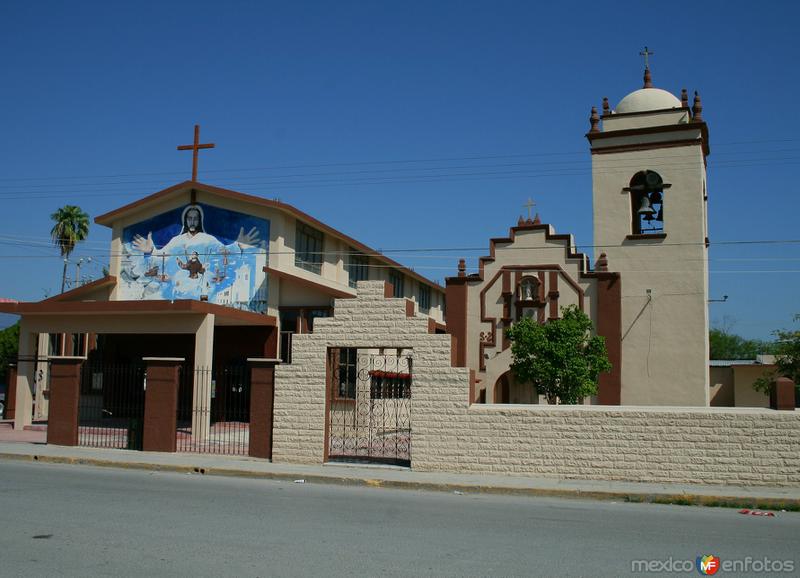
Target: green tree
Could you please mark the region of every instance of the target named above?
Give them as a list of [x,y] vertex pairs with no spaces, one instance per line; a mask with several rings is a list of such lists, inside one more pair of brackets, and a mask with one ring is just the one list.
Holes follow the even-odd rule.
[[774,347],[772,343],[759,340],[749,340],[732,333],[725,329],[713,328],[709,332],[710,358],[717,360],[748,359],[755,359],[758,354],[770,353]]
[[574,305],[562,309],[562,318],[540,324],[529,318],[525,318],[513,324],[506,333],[512,344],[512,371],[520,382],[533,384],[539,394],[545,395],[549,403],[577,404],[586,397],[597,393],[597,381],[600,373],[610,371],[612,366],[608,359],[604,337],[591,335],[592,321]]
[[[800,388],[800,330],[777,330],[772,333],[776,338],[773,350],[776,360],[776,369],[768,372],[754,382],[753,388],[763,393],[769,394],[773,383],[779,377],[787,377],[793,380],[796,388]],[[793,319],[796,322],[800,322],[800,314],[796,314]]]
[[64,261],[61,290],[62,294],[65,288],[67,271],[67,260],[78,242],[82,241],[88,236],[89,228],[89,217],[79,206],[66,205],[50,215],[55,224],[51,230],[51,238],[53,242],[59,249]]
[[19,323],[15,324],[0,331],[0,383],[4,383],[7,378],[7,364],[15,359],[18,353],[19,333]]

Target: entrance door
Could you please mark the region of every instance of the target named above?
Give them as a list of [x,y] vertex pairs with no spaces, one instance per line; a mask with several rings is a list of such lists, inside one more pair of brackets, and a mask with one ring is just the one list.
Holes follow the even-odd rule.
[[374,462],[410,465],[411,453],[411,427],[410,420],[412,368],[411,356],[393,349],[389,354],[380,349],[331,348],[328,353],[326,457],[329,461]]

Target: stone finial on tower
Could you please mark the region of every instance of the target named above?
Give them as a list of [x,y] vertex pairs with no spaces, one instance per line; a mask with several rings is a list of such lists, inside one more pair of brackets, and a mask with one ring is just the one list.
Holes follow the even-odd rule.
[[682,108],[688,109],[689,108],[688,99],[688,94],[687,89],[683,88],[681,91],[681,104]]
[[601,253],[595,265],[595,270],[598,272],[608,272],[608,261],[606,253]]
[[541,223],[540,217],[538,213],[539,212],[537,212],[532,222],[533,225],[540,225]]
[[525,220],[523,216],[521,215],[520,214],[517,224],[517,226],[522,226],[525,224]]
[[610,107],[608,97],[604,97],[603,100],[602,104],[603,114],[604,116],[610,114]]
[[643,88],[653,88],[652,77],[651,73],[649,69],[650,68],[646,68],[644,72],[643,81],[644,81]]
[[458,277],[465,277],[466,275],[466,264],[465,259],[461,258],[463,259],[459,259],[458,266]]
[[591,111],[590,122],[591,127],[589,133],[595,133],[600,132],[599,125],[600,120],[597,109],[596,107],[592,107]]
[[703,122],[702,113],[703,108],[701,100],[699,93],[695,90],[694,96],[694,100],[692,110],[693,115],[692,122]]

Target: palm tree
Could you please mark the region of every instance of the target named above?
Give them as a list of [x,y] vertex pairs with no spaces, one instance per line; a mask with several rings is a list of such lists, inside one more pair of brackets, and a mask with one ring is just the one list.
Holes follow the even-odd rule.
[[55,224],[51,231],[51,238],[53,242],[59,249],[64,261],[61,290],[62,294],[65,288],[68,258],[77,243],[87,238],[89,230],[89,217],[79,206],[66,205],[50,215]]

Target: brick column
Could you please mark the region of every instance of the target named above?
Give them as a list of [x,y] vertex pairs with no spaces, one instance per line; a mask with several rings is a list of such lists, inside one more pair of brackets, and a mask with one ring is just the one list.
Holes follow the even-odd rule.
[[17,368],[16,364],[8,364],[7,384],[5,404],[5,419],[11,420],[15,418],[16,385],[17,379]]
[[468,289],[466,277],[451,277],[446,279],[446,298],[447,316],[446,331],[455,338],[451,345],[455,350],[453,367],[467,367],[467,313]]
[[51,357],[49,393],[50,403],[50,409],[47,432],[47,443],[55,445],[74,446],[78,445],[78,414],[80,390],[80,375],[83,358],[69,357]]
[[184,358],[159,358],[147,357],[142,359],[147,363],[143,441],[143,451],[176,452],[177,409],[178,401],[179,370]]
[[280,359],[247,358],[250,367],[251,377],[250,389],[251,387],[249,438],[249,456],[254,457],[272,459],[272,451],[273,416],[274,402],[274,385],[275,365],[280,363]]
[[795,410],[795,383],[789,378],[781,377],[776,379],[773,389],[770,396],[770,405],[773,409],[780,410]]
[[621,302],[622,296],[620,275],[617,273],[599,272],[594,274],[597,279],[597,301],[596,326],[597,334],[604,337],[609,360],[612,366],[611,372],[601,373],[598,380],[598,402],[602,405],[621,405],[622,371],[622,325]]

